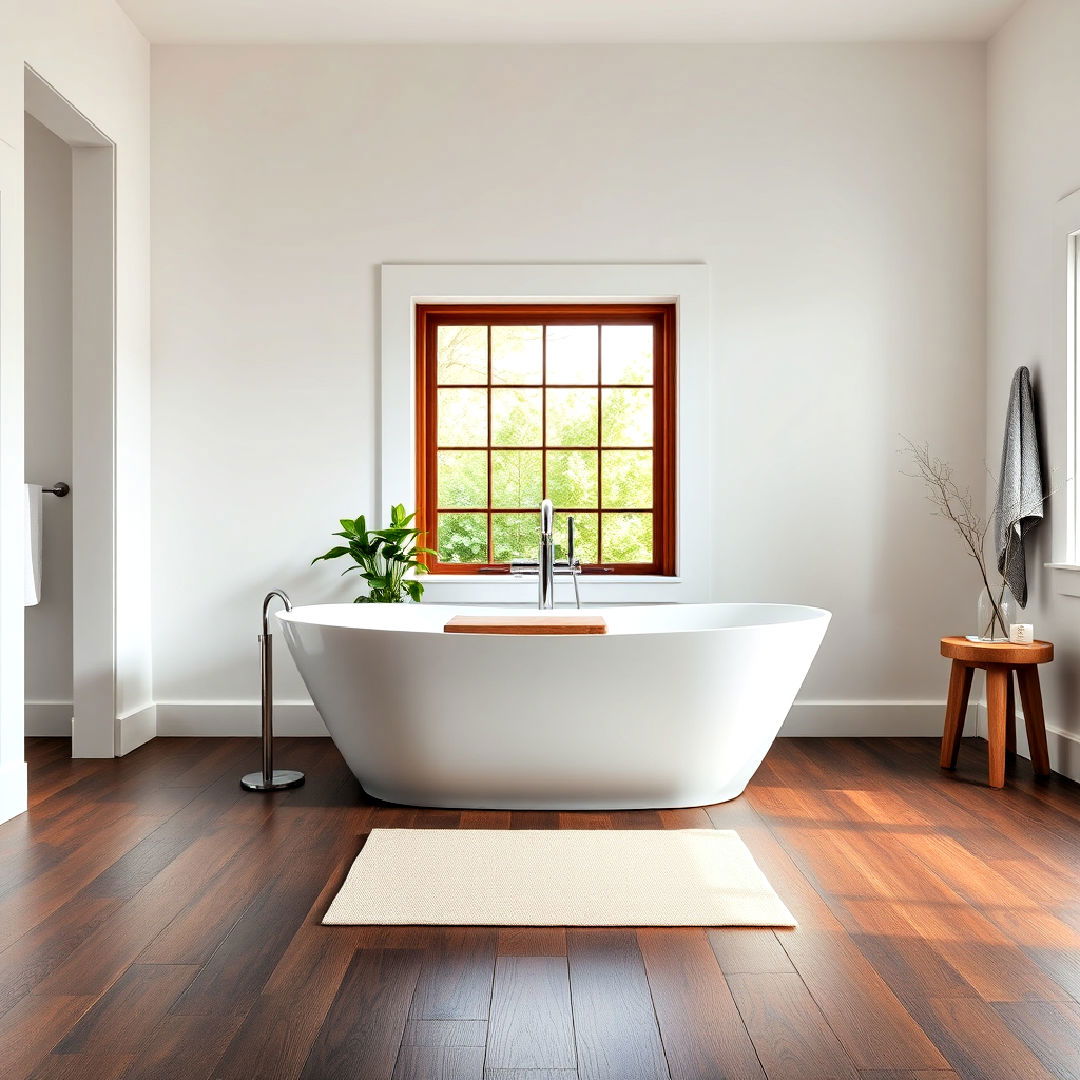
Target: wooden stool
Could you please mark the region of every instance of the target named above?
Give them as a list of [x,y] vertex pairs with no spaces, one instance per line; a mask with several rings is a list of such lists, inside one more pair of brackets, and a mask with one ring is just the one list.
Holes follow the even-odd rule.
[[989,767],[989,787],[1000,788],[1004,787],[1006,751],[1015,753],[1016,718],[1014,689],[1011,674],[1015,670],[1023,708],[1031,761],[1036,775],[1045,776],[1050,774],[1041,691],[1037,665],[1054,659],[1054,646],[1051,642],[1037,641],[1030,644],[1014,644],[1010,642],[974,642],[962,637],[943,637],[940,646],[941,655],[952,661],[940,762],[942,768],[955,769],[964,726],[971,682],[975,668],[985,669],[988,719]]

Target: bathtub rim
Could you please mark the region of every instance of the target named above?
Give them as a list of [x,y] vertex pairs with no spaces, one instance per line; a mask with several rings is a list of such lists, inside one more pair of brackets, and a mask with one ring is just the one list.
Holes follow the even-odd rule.
[[[349,602],[334,602],[323,604],[295,605],[290,611],[280,610],[274,614],[280,623],[364,632],[430,635],[462,640],[499,638],[504,640],[514,638],[534,641],[538,638],[551,639],[549,635],[509,635],[494,633],[476,633],[465,635],[447,635],[442,624],[435,627],[364,626],[305,617],[306,613],[322,609],[351,610],[361,614],[373,607],[391,607],[396,610],[412,607],[438,608],[447,611],[447,619],[459,614],[530,614],[537,618],[550,613],[531,606],[505,605],[425,604],[359,605]],[[591,605],[581,610],[600,615],[606,611],[634,611],[670,608],[722,608],[743,607],[766,609],[786,609],[799,613],[798,617],[765,622],[748,622],[725,626],[659,627],[627,631],[617,630],[604,634],[574,635],[572,640],[579,642],[585,639],[601,641],[624,637],[661,636],[684,634],[709,634],[784,627],[831,621],[833,614],[830,610],[811,605],[771,602],[708,602],[703,603]],[[564,612],[575,610],[564,606],[555,610]],[[566,636],[556,635],[555,640],[563,640]]]

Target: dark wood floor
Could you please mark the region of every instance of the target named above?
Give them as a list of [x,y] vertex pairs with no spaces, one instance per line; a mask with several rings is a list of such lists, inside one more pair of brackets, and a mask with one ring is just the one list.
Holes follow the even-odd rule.
[[[932,740],[780,740],[744,797],[725,805],[685,811],[559,814],[414,810],[370,805],[327,740],[280,739],[279,764],[308,771],[305,788],[270,797],[242,793],[237,778],[258,764],[254,740],[159,739],[121,760],[71,762],[62,740],[30,739],[32,810],[0,830],[0,1077],[80,1080],[246,1078],[325,1080],[751,1080],[948,1080],[1079,1080],[1080,1068],[1080,788],[1060,779],[1035,784],[1025,761],[1013,765],[1006,791],[985,788],[985,743],[965,743],[958,775],[941,775]],[[664,929],[323,928],[318,922],[368,829],[376,827],[586,828],[737,828],[800,923],[796,931]]]

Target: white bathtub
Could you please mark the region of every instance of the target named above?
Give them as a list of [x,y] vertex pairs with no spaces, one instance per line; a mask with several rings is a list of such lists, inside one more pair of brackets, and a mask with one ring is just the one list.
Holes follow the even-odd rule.
[[535,809],[618,809],[699,806],[730,800],[743,791],[780,729],[826,631],[831,614],[812,607],[762,604],[669,605],[588,609],[607,618],[608,634],[565,637],[445,634],[442,627],[452,615],[497,610],[436,605],[335,605],[297,607],[278,616],[295,663],[336,745],[368,794],[387,801],[433,807]]

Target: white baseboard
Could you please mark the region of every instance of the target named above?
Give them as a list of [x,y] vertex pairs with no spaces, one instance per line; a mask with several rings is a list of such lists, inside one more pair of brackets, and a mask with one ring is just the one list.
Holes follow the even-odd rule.
[[[1047,741],[1051,768],[1056,772],[1076,782],[1080,782],[1080,736],[1047,724]],[[1029,758],[1026,733],[1021,727],[1017,735],[1017,751]]]
[[116,718],[115,749],[116,756],[124,756],[152,739],[158,734],[157,711],[155,703]]
[[[191,701],[187,702],[157,702],[157,734],[165,736],[256,736],[261,734],[261,707],[259,702],[213,701]],[[274,730],[276,735],[307,736],[327,736],[328,732],[313,704],[309,702],[276,702],[274,708]]]
[[[779,734],[783,737],[866,737],[941,736],[943,727],[945,701],[875,701],[797,701]],[[122,756],[156,736],[258,736],[261,732],[260,704],[256,701],[189,701],[185,702],[159,702],[117,720],[117,754]],[[291,701],[275,703],[274,722],[275,734],[290,736],[328,736],[325,726],[312,703]],[[27,702],[27,735],[70,735],[71,703]],[[1051,765],[1054,771],[1080,782],[1080,736],[1049,725],[1047,731]],[[973,701],[970,705],[966,732],[986,737],[985,704]],[[1022,714],[1018,714],[1018,753],[1029,758]],[[6,792],[0,788],[0,814]],[[60,723],[59,716],[66,716],[65,727]]]
[[[797,700],[780,732],[781,737],[805,736],[818,737],[871,737],[940,736],[943,730],[945,701],[819,701]],[[969,731],[975,726],[977,705],[969,705]]]
[[[1046,727],[1048,751],[1051,769],[1055,772],[1080,783],[1080,735],[1065,731],[1047,722]],[[1030,755],[1025,725],[1022,711],[1017,708],[1017,754],[1030,760]],[[987,719],[985,703],[980,703],[974,733],[983,738],[987,736]]]
[[[72,734],[73,705],[71,701],[26,701],[24,709],[24,731],[27,736],[71,738]],[[152,704],[116,718],[115,751],[116,756],[123,756],[152,739],[157,734],[156,717],[156,706]]]
[[0,765],[0,823],[27,811],[27,768],[25,762],[16,760]]
[[73,705],[71,701],[26,701],[24,708],[24,731],[27,736],[44,737],[71,737],[72,733]]
[[[782,736],[940,736],[943,728],[944,701],[901,702],[897,701],[797,701],[781,732]],[[157,702],[157,734],[164,736],[253,736],[262,732],[259,702],[190,701],[186,702]],[[327,731],[314,706],[308,702],[277,702],[274,707],[275,734],[301,736],[326,736]]]

